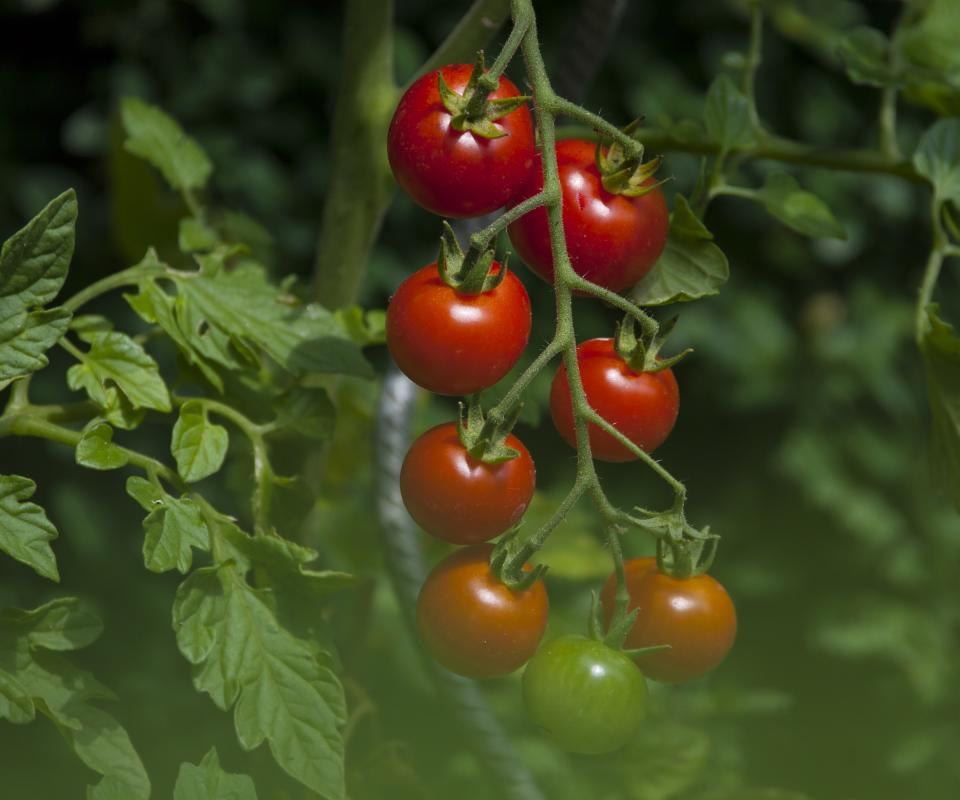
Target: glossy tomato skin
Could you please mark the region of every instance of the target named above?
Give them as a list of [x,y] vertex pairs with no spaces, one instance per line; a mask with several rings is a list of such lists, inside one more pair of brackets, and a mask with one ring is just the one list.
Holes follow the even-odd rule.
[[647,686],[642,673],[626,655],[598,641],[575,635],[566,635],[550,641],[539,650],[526,667],[522,680],[522,691],[526,709],[533,723],[551,735],[562,748],[575,753],[598,754],[612,751],[624,746],[636,732],[645,714],[647,703]]
[[473,458],[461,444],[455,423],[445,423],[428,430],[414,442],[406,456],[401,469],[400,484],[403,500],[411,516],[426,532],[437,538],[456,544],[474,544],[486,541],[502,533],[520,520],[532,499],[535,486],[535,467],[528,450],[516,436],[509,434],[504,443],[520,452],[518,457],[500,463],[488,464]]
[[[461,293],[445,284],[440,276],[437,265],[433,263],[417,271],[403,282],[392,297],[387,310],[386,331],[388,348],[400,369],[417,384],[437,394],[450,395],[468,395],[492,385],[505,376],[521,355],[528,342],[532,320],[529,296],[519,279],[510,271],[499,285],[491,290],[473,295]],[[495,261],[492,268],[496,272],[502,268]]]
[[[563,207],[563,220],[566,244],[574,271],[583,277],[613,291],[619,292],[631,287],[647,274],[656,262],[665,247],[669,223],[668,210],[662,192],[657,188],[640,197],[630,197],[609,193],[602,185],[600,173],[595,163],[595,143],[582,140],[563,140],[556,146]],[[509,225],[509,237],[522,261],[548,282],[553,282],[553,261],[546,208],[537,208]],[[539,158],[520,192],[511,201],[511,207],[540,192],[544,186]]]
[[[679,389],[671,368],[653,372],[636,372],[616,352],[613,338],[586,340],[577,347],[577,359],[586,397],[596,412],[646,452],[652,452],[664,442],[674,427],[679,410]],[[576,446],[574,423],[566,367],[561,365],[553,380],[550,398],[551,415],[558,432],[572,446]],[[634,460],[636,456],[612,436],[591,423],[588,429],[593,458],[615,462]]]
[[[647,676],[661,682],[676,683],[699,677],[719,665],[731,649],[737,630],[737,619],[733,603],[723,586],[711,576],[704,574],[684,579],[674,578],[659,571],[650,559],[639,559],[637,565],[632,561],[625,564],[627,586],[631,597],[630,609],[639,608],[640,612],[628,635],[624,646],[629,649],[665,644],[671,645],[671,649],[639,656],[636,662]],[[605,620],[609,622],[612,615],[615,578],[612,574],[600,595]]]
[[546,627],[549,603],[543,583],[540,579],[524,591],[515,592],[492,576],[488,561],[493,548],[489,543],[459,549],[439,563],[428,576],[419,594],[416,611],[418,627],[423,641],[435,659],[451,671],[467,677],[488,678],[503,676],[515,671],[535,653]]
[[[431,71],[417,80],[403,96],[394,114],[388,133],[388,159],[398,183],[419,205],[440,216],[461,218],[483,215],[501,208],[519,189],[534,166],[536,152],[532,117],[526,104],[494,122],[507,135],[490,139],[465,131],[458,131],[451,126],[452,116],[440,100],[437,71]],[[474,67],[470,64],[455,64],[440,69],[449,88],[462,94]],[[520,92],[509,79],[501,76],[499,88],[490,95],[492,99],[519,96]]]

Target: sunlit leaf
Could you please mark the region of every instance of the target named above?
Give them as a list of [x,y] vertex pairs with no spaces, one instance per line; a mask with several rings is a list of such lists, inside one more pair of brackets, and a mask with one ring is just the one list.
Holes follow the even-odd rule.
[[222,465],[228,449],[229,437],[227,429],[210,421],[205,408],[199,401],[188,401],[181,407],[179,415],[173,429],[171,452],[176,460],[179,474],[188,482],[198,481],[217,472]]
[[56,343],[65,331],[71,314],[63,308],[42,308],[56,297],[64,282],[73,253],[77,212],[76,196],[72,189],[53,200],[23,228],[5,241],[0,252],[0,384],[43,368],[49,363],[45,352]]

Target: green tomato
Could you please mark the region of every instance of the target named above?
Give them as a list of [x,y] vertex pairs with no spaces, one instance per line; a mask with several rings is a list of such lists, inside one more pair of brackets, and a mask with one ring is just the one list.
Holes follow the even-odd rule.
[[645,713],[647,702],[647,686],[643,675],[630,658],[599,641],[576,635],[565,635],[541,647],[526,667],[522,680],[523,699],[532,722],[552,736],[559,745],[568,751],[585,754],[600,754],[620,748],[634,735]]

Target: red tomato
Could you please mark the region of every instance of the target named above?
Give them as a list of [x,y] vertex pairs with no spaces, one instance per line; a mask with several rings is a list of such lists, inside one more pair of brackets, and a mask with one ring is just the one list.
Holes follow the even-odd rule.
[[483,544],[458,550],[438,564],[425,581],[417,601],[417,622],[423,640],[436,660],[452,671],[468,677],[483,678],[503,676],[517,669],[535,653],[546,627],[548,612],[548,597],[541,579],[522,592],[515,592],[492,576],[488,564],[493,545]]
[[[648,273],[664,250],[669,226],[668,210],[660,188],[638,197],[612,194],[603,187],[600,173],[595,162],[595,143],[582,140],[563,140],[556,145],[563,209],[563,221],[566,244],[574,271],[583,277],[608,289],[619,292],[632,286]],[[548,282],[553,282],[553,264],[546,208],[538,208],[509,225],[509,236],[520,259]],[[520,191],[511,201],[512,206],[540,192],[544,185],[539,159]]]
[[476,544],[497,536],[518,522],[525,512],[532,498],[535,486],[535,467],[529,452],[518,438],[511,434],[506,439],[506,445],[519,451],[519,457],[495,464],[487,464],[469,455],[460,441],[455,423],[445,423],[428,430],[415,441],[408,452],[401,469],[400,484],[404,504],[415,521],[428,533],[440,539],[457,544]]
[[[533,168],[535,159],[534,129],[529,109],[523,105],[493,123],[507,135],[491,139],[466,131],[459,131],[451,126],[452,116],[442,102],[438,88],[437,70],[420,77],[404,94],[396,110],[388,132],[388,159],[398,183],[418,203],[433,213],[448,217],[472,217],[489,213],[503,206],[517,191]],[[462,93],[474,67],[468,64],[447,65],[440,70],[448,86],[456,92]],[[520,96],[520,91],[507,77],[501,77],[499,88],[490,95],[491,99]]]
[[[667,368],[656,372],[636,372],[616,353],[613,338],[586,340],[577,347],[577,360],[587,400],[597,413],[645,451],[651,452],[664,442],[674,426],[678,414],[679,398],[678,385],[671,369]],[[558,431],[571,446],[576,446],[572,407],[566,368],[562,364],[552,383],[550,399],[551,416]],[[591,424],[588,429],[592,453],[595,459],[617,462],[632,460],[637,457],[610,434]]]
[[[386,332],[388,348],[400,369],[417,384],[437,394],[452,395],[467,395],[493,385],[509,371],[526,347],[531,327],[531,309],[528,294],[519,279],[510,271],[496,288],[479,294],[463,294],[445,284],[440,276],[437,266],[434,262],[413,274],[400,285],[391,300],[387,311]],[[499,271],[501,266],[495,261],[492,269]]]
[[[630,599],[629,609],[640,608],[640,612],[627,636],[624,647],[631,649],[666,644],[671,645],[671,649],[638,656],[637,663],[648,677],[667,683],[680,682],[701,676],[721,663],[731,648],[736,635],[737,623],[735,608],[728,594],[719,582],[705,574],[683,579],[674,578],[657,570],[655,559],[641,558],[625,563],[626,581]],[[600,596],[605,620],[609,624],[614,608],[615,576],[611,574]]]

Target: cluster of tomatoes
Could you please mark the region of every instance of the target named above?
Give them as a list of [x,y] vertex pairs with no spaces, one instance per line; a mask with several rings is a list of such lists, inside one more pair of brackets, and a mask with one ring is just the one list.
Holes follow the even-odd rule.
[[[523,697],[532,719],[572,752],[599,753],[620,747],[636,729],[646,703],[645,675],[668,683],[696,677],[719,664],[731,646],[737,623],[732,603],[721,585],[707,575],[679,579],[659,570],[655,558],[636,559],[625,564],[630,607],[640,609],[624,643],[631,650],[667,644],[669,648],[630,656],[596,639],[566,635],[540,647],[548,616],[548,596],[541,578],[515,588],[500,580],[491,566],[493,539],[518,524],[535,493],[535,466],[528,450],[514,434],[500,431],[491,443],[462,423],[450,422],[430,429],[412,443],[399,478],[406,509],[427,534],[463,547],[440,562],[425,580],[417,605],[418,627],[425,643],[438,662],[464,676],[486,678],[507,675],[529,661],[523,677]],[[450,65],[419,78],[402,97],[389,130],[388,156],[398,182],[418,204],[445,218],[478,216],[520,203],[542,191],[543,181],[531,114],[515,85],[504,76],[482,104],[473,98],[481,71],[469,65]],[[420,386],[441,395],[466,396],[481,391],[503,378],[525,350],[531,329],[531,306],[523,284],[489,255],[480,267],[467,265],[455,246],[441,249],[441,257],[404,280],[390,301],[387,317],[387,346],[400,369]],[[665,245],[669,219],[662,192],[643,175],[643,189],[628,180],[618,192],[594,142],[567,140],[556,144],[565,236],[571,264],[579,275],[613,292],[629,288],[651,269]],[[578,345],[577,363],[588,402],[597,413],[647,453],[667,439],[677,417],[679,392],[670,368],[645,369],[621,351],[613,339],[594,339]],[[510,241],[525,264],[552,283],[554,266],[546,210],[540,206],[509,225]],[[558,433],[575,447],[574,415],[566,370],[561,366],[553,381],[549,405]],[[610,434],[591,424],[587,431],[594,458],[624,462],[637,456]],[[613,616],[616,581],[612,575],[600,597],[606,622]]]

